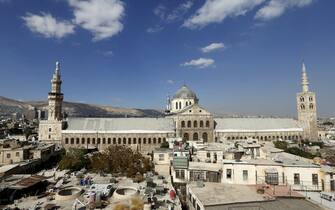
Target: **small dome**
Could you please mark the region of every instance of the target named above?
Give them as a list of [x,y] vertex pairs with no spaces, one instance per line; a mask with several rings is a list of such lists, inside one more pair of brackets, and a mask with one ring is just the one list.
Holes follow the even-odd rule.
[[193,99],[197,100],[197,96],[196,95],[192,90],[187,87],[188,86],[183,85],[176,93],[173,98],[176,99]]

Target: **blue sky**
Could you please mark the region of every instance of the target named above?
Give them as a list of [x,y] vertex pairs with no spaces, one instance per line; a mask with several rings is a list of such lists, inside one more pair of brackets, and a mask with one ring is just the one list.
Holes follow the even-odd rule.
[[295,116],[295,95],[300,89],[301,62],[305,60],[312,89],[317,92],[319,116],[334,116],[335,97],[333,93],[335,89],[335,21],[335,1],[331,0],[144,0],[28,0],[0,0],[0,76],[0,95],[22,100],[45,100],[50,87],[50,80],[55,67],[55,61],[60,60],[62,67],[63,89],[65,100],[97,104],[104,104],[122,107],[151,108],[160,109],[164,108],[167,94],[171,95],[184,83],[196,92],[202,105],[211,111],[219,113],[261,114],[268,115]]

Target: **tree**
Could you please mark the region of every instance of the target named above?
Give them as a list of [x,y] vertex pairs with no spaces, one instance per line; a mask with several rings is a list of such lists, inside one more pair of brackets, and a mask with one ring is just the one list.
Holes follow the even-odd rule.
[[115,173],[121,173],[126,175],[129,177],[134,177],[138,173],[142,174],[152,169],[152,165],[149,158],[144,157],[141,153],[134,151],[130,148],[123,145],[114,145],[107,147],[103,152],[95,154],[90,160],[90,168],[94,171],[98,172]]
[[86,167],[88,160],[86,156],[85,157],[86,151],[87,150],[70,148],[62,158],[59,164],[59,168],[62,170],[66,169],[73,170],[79,170]]

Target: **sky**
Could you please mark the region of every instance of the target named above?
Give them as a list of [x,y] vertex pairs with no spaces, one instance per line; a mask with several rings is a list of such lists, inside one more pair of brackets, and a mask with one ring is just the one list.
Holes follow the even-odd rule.
[[72,101],[121,107],[165,109],[167,95],[173,95],[184,83],[196,92],[202,106],[214,113],[255,115],[296,116],[296,93],[300,91],[301,65],[305,62],[312,90],[317,93],[318,113],[321,117],[334,116],[335,64],[335,0],[129,0],[0,0],[0,95],[20,100],[46,100],[56,60],[61,63],[62,87],[66,101]]

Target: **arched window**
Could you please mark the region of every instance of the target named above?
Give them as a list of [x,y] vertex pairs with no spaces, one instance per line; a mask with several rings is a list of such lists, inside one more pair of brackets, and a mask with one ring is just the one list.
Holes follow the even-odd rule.
[[210,127],[210,123],[207,119],[206,123],[206,127]]
[[184,141],[188,141],[189,139],[189,134],[188,133],[184,133],[183,138]]
[[110,146],[111,142],[111,138],[108,138],[108,143]]
[[81,144],[85,144],[85,138],[82,138],[81,140]]
[[179,102],[179,109],[181,109],[182,105],[181,106],[181,102]]
[[158,144],[161,144],[162,143],[161,138],[158,138]]
[[191,127],[191,123],[190,119],[187,123],[187,127],[190,128]]
[[204,125],[203,121],[201,119],[200,124],[201,129]]
[[205,132],[202,134],[202,138],[204,142],[207,142],[208,140],[208,136],[207,132]]
[[123,138],[123,144],[126,144],[127,143],[127,139],[125,138]]
[[121,138],[118,138],[118,144],[121,144]]
[[116,144],[116,138],[113,138],[113,144]]
[[188,102],[186,100],[186,106],[188,106]]
[[300,102],[304,102],[304,97],[300,97]]
[[146,138],[143,139],[143,144],[146,144]]
[[96,144],[95,138],[92,138],[92,144]]
[[137,144],[136,138],[133,138],[133,144]]
[[65,144],[69,144],[69,139],[67,138],[65,138]]
[[199,125],[197,125],[197,121],[195,121],[194,120],[193,125],[195,128]]
[[304,110],[305,109],[305,105],[303,104],[300,105],[301,110]]
[[74,138],[71,138],[71,142],[69,143],[74,144]]
[[138,139],[138,144],[141,144],[141,138]]
[[313,97],[309,97],[309,101],[312,102],[313,101]]
[[310,110],[314,109],[314,105],[312,103],[309,105],[309,109],[312,109]]
[[163,138],[163,142],[166,142],[166,138]]
[[79,138],[76,138],[76,144],[79,144],[80,140]]
[[128,138],[128,144],[131,144],[131,138]]
[[88,144],[92,143],[90,142],[90,138],[87,138],[87,144]]
[[148,138],[148,144],[151,144],[151,138]]
[[198,133],[194,133],[193,136],[193,140],[198,140]]
[[182,121],[181,123],[181,127],[184,128],[185,126],[185,121]]
[[106,144],[106,139],[104,137],[102,143],[105,144]]
[[100,144],[100,138],[97,138],[97,144]]
[[153,138],[153,144],[156,144],[156,138]]
[[230,137],[227,137],[227,140],[230,140]]
[[178,108],[178,102],[176,102],[175,107],[177,110]]

